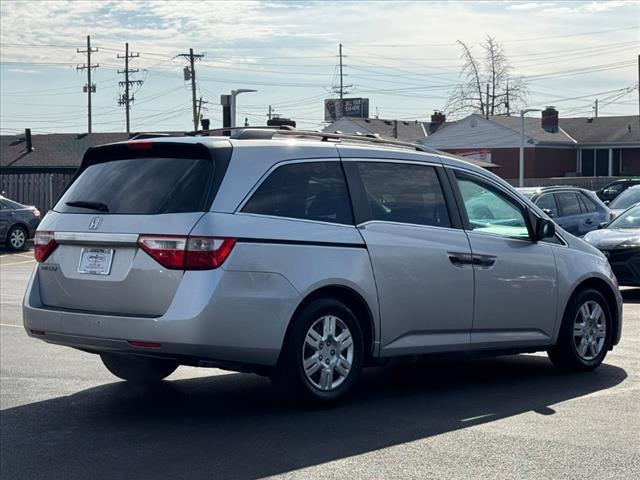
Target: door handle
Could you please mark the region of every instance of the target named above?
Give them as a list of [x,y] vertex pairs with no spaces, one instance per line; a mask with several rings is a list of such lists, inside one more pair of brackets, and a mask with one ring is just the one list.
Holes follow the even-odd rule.
[[473,265],[473,256],[467,253],[447,252],[448,257],[450,261],[454,266],[461,267],[465,265]]
[[473,254],[473,264],[480,267],[485,268],[490,268],[494,266],[496,261],[496,256]]
[[585,223],[586,224],[591,225],[593,222],[594,221],[590,218],[586,220]]

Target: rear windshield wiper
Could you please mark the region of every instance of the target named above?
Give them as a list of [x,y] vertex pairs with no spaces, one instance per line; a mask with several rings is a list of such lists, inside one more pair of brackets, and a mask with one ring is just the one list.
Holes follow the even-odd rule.
[[67,206],[74,207],[90,209],[105,212],[109,212],[109,207],[105,204],[100,202],[84,201],[70,201],[65,203]]

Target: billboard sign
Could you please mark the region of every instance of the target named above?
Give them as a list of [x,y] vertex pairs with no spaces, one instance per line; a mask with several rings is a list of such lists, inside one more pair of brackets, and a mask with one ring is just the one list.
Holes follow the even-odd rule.
[[369,114],[369,98],[344,98],[342,99],[325,99],[325,121],[330,122],[334,121],[342,117],[351,117],[368,118]]

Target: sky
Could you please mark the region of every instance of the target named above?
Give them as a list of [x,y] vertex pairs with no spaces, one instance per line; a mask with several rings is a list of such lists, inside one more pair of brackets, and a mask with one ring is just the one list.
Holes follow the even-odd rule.
[[87,58],[76,49],[86,49],[86,36],[91,35],[92,63],[100,66],[91,71],[97,90],[93,97],[93,132],[120,132],[125,130],[125,107],[118,106],[124,61],[116,56],[124,54],[125,41],[138,56],[130,61],[130,67],[140,70],[131,77],[145,82],[133,89],[135,100],[131,109],[131,131],[192,130],[191,84],[182,77],[189,48],[205,56],[196,63],[197,92],[213,128],[222,126],[220,95],[242,87],[259,91],[238,96],[238,122],[264,126],[270,104],[276,114],[296,120],[300,128],[323,128],[323,99],[335,97],[339,43],[343,44],[344,81],[351,97],[369,97],[371,115],[387,119],[428,120],[432,112],[444,108],[449,91],[462,80],[459,41],[467,43],[478,56],[481,42],[488,34],[500,41],[516,75],[524,76],[528,86],[527,107],[557,106],[561,116],[591,116],[595,100],[599,99],[599,115],[638,115],[638,54],[640,50],[640,1],[489,1],[485,2],[325,1],[117,1],[29,1],[3,0],[0,5],[0,134],[14,134],[30,127],[34,133],[87,132],[86,70],[77,69]]

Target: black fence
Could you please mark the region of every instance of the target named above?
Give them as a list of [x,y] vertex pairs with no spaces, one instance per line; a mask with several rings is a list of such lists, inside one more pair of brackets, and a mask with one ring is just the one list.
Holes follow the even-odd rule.
[[55,173],[3,173],[0,176],[0,191],[5,197],[26,205],[34,205],[40,210],[45,213],[53,207],[64,191],[69,184],[73,176],[73,172]]

